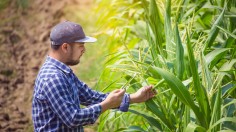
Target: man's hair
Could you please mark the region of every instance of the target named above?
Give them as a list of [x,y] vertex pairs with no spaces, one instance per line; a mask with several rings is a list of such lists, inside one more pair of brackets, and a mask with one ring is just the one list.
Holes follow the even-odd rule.
[[51,43],[51,48],[54,50],[58,50],[59,49],[61,45],[52,45]]

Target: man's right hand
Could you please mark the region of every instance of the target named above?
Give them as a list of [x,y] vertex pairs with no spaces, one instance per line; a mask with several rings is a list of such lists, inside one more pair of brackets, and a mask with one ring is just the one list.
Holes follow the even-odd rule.
[[109,94],[104,101],[103,100],[100,104],[102,108],[102,113],[109,109],[114,108],[115,108],[119,107],[122,101],[123,97],[125,93],[125,90],[123,89],[119,89],[115,90],[110,93]]

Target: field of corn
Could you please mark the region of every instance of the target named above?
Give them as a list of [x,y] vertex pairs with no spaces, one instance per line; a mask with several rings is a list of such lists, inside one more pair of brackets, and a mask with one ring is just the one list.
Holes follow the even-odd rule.
[[103,114],[100,118],[99,124],[97,128],[99,132],[108,131],[136,131],[140,132],[173,131],[199,132],[236,131],[236,44],[236,1],[232,0],[129,0],[125,1],[113,0],[104,0],[99,2],[98,8],[95,9],[102,14],[97,21],[100,26],[100,36],[106,41],[101,46],[109,46],[104,68],[98,82],[95,87],[103,92],[107,92],[123,86],[126,82],[131,80],[127,92],[131,93],[143,86],[148,85],[153,85],[158,94],[155,98],[142,104],[134,104],[130,106],[129,112],[123,113],[114,110]]
[[[176,132],[231,132],[236,131],[236,0],[123,0],[95,0],[92,7],[86,7],[86,0],[84,0],[85,6],[78,11],[78,7],[71,5],[64,8],[60,8],[57,18],[64,17],[69,20],[77,22],[84,26],[87,34],[97,37],[98,41],[96,44],[86,45],[87,50],[85,55],[78,67],[75,67],[77,76],[96,90],[104,92],[111,92],[112,90],[120,88],[128,83],[127,89],[127,93],[133,93],[143,86],[152,85],[158,93],[153,99],[144,103],[136,104],[131,104],[128,112],[123,113],[114,109],[106,112],[102,114],[96,124],[92,126],[85,126],[90,130],[100,132]],[[33,2],[30,0],[17,0],[15,7],[21,10],[26,9],[22,14],[27,14],[27,8]],[[0,0],[0,10],[6,8],[9,3],[14,4],[7,0]],[[0,22],[0,26],[12,20],[17,22],[17,18],[9,17],[9,19]],[[33,131],[32,121],[27,121],[29,129],[23,130]],[[42,39],[43,43],[47,43],[46,39]],[[48,18],[45,23],[39,23],[43,24],[48,23]],[[67,0],[73,3],[74,0]],[[0,104],[0,108],[5,105]],[[28,91],[33,89],[30,87]],[[25,114],[31,118],[29,114]]]

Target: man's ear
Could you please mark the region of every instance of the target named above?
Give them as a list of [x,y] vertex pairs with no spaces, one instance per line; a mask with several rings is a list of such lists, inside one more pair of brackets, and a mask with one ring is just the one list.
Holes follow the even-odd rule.
[[61,46],[62,51],[65,53],[69,52],[68,51],[69,45],[67,43],[63,43]]

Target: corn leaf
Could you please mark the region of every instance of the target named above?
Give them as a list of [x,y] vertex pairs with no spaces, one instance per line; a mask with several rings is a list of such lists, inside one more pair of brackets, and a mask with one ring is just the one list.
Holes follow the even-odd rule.
[[221,13],[217,19],[214,23],[210,31],[210,33],[207,39],[205,45],[204,50],[205,52],[207,48],[211,47],[211,46],[216,38],[219,32],[219,27],[218,29],[217,25],[221,25],[222,22],[224,18],[225,8]]
[[201,126],[198,125],[193,123],[189,123],[185,130],[183,131],[186,132],[197,132],[195,131],[199,132],[203,132],[207,130]]
[[200,121],[201,125],[207,128],[209,128],[208,127],[210,120],[210,107],[207,94],[206,95],[206,90],[204,89],[203,88],[200,82],[200,81],[197,69],[196,64],[193,53],[192,47],[189,39],[190,39],[188,35],[187,36],[187,43],[188,57],[190,65],[190,70],[192,74],[194,87],[196,98],[199,104],[200,112],[202,115],[201,114],[201,119]]
[[209,132],[210,131],[216,126],[224,122],[232,122],[236,123],[236,118],[234,117],[224,117],[226,118],[222,118],[212,125],[210,127],[207,131]]
[[167,57],[168,61],[169,61],[174,58],[174,54],[172,53],[175,53],[175,46],[171,41],[173,40],[173,36],[171,24],[171,0],[166,0],[166,4],[165,17],[164,25],[165,31],[164,29],[165,33],[166,45]]
[[160,109],[152,99],[149,100],[145,102],[145,103],[149,111],[150,111],[158,117],[170,130],[175,130],[175,126],[169,122],[169,121],[165,116],[165,114],[160,111]]
[[[222,102],[222,89],[218,87],[218,90],[216,98],[212,112],[213,112],[211,116],[212,116],[210,124],[210,126],[220,119],[221,117],[221,108],[222,104],[221,106]],[[220,129],[220,125],[218,125],[214,127],[212,131],[219,131]]]
[[207,90],[210,90],[213,84],[213,81],[211,73],[206,62],[206,60],[203,54],[204,53],[199,54],[201,55],[200,57],[200,61],[201,67],[200,65],[201,70],[198,71],[202,71],[202,80],[203,86],[207,88]]
[[131,126],[126,130],[123,131],[126,132],[135,132],[133,131],[138,132],[147,132],[140,127],[138,126]]
[[232,33],[231,33],[225,29],[217,25],[216,24],[217,27],[229,35],[235,39],[236,39],[236,35],[235,35]]
[[159,124],[158,120],[151,116],[150,116],[147,114],[142,113],[135,110],[129,109],[128,111],[135,114],[139,115],[145,118],[151,125],[156,127],[157,128],[161,131],[162,131],[162,127],[160,123]]
[[184,131],[187,127],[187,126],[190,122],[190,108],[189,107],[185,105],[184,108],[185,106],[184,110],[185,108],[184,113],[184,118],[183,123],[184,127],[183,125]]
[[149,23],[152,30],[153,36],[153,42],[155,42],[151,44],[153,44],[153,48],[157,49],[159,53],[163,56],[164,56],[163,51],[162,42],[163,44],[163,17],[160,12],[155,0],[151,0],[149,6],[150,6],[149,11]]
[[213,85],[213,88],[218,86],[222,81],[223,77],[226,75],[225,71],[229,71],[236,62],[236,59],[233,59],[233,60],[225,62],[222,67],[221,67],[219,71],[221,71],[217,78],[217,79]]
[[[213,60],[216,60],[216,62],[220,59],[222,59],[222,56],[220,56],[221,54],[222,53],[229,50],[231,48],[218,48],[220,49],[216,49],[212,51],[206,55],[205,54],[206,62],[207,64],[205,65],[209,65]],[[212,65],[216,65],[214,64],[216,63],[212,64]]]
[[165,80],[171,89],[180,100],[181,101],[186,105],[190,107],[194,112],[198,120],[202,122],[202,115],[199,110],[199,108],[195,105],[193,100],[188,90],[187,89],[179,79],[169,72],[160,68],[158,68],[153,66],[150,68],[154,69],[151,71],[154,71],[162,76]]
[[176,65],[177,75],[180,80],[182,80],[184,72],[184,51],[180,37],[178,28],[177,23],[175,29],[175,33],[176,49]]

